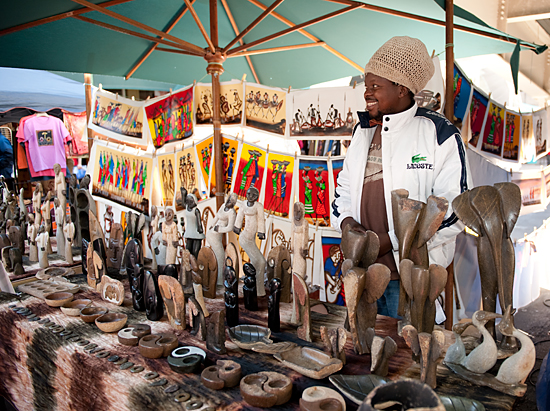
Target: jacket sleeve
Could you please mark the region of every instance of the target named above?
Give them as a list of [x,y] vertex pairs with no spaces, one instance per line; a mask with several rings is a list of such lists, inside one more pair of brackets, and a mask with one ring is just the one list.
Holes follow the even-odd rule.
[[[454,254],[454,245],[455,237],[463,230],[464,226],[453,212],[452,206],[452,202],[456,196],[472,187],[472,182],[464,145],[460,134],[455,133],[436,148],[436,159],[438,159],[435,165],[434,181],[432,191],[433,196],[446,198],[449,204],[447,212],[443,221],[435,235],[429,240],[427,246],[430,253],[430,260],[433,260],[431,255],[439,255],[438,261],[431,261],[446,266],[451,262]],[[441,261],[441,258],[446,259],[448,263],[445,265],[445,261]],[[440,246],[443,249],[437,250]]]
[[[347,154],[343,164],[343,167],[337,177],[334,195],[334,201],[332,202],[331,219],[332,227],[341,232],[341,224],[344,219],[348,217],[353,217],[351,201],[349,176],[351,171],[349,157]],[[351,143],[348,149],[348,153],[354,149],[354,142],[359,139],[355,136],[358,126],[354,131]]]

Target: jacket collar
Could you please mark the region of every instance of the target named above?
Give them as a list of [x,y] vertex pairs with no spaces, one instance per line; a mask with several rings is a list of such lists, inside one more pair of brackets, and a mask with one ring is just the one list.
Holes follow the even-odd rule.
[[[382,121],[383,121],[382,128],[388,127],[389,131],[395,131],[400,129],[403,127],[415,116],[418,109],[416,102],[415,102],[412,107],[402,112],[394,114],[384,115]],[[368,111],[359,111],[357,112],[361,128],[375,128],[369,125],[370,117]]]

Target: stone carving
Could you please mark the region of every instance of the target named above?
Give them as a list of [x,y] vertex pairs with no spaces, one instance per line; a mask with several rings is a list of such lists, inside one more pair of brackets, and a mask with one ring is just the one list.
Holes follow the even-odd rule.
[[300,401],[300,409],[303,411],[319,411],[323,410],[330,411],[346,411],[346,404],[344,398],[336,391],[326,387],[320,386],[312,386],[314,387],[309,387],[303,391]]
[[59,221],[64,221],[65,219],[66,206],[67,200],[66,195],[67,197],[66,183],[65,176],[62,171],[62,168],[60,164],[56,163],[53,168],[55,173],[54,184],[54,189],[56,197],[59,201],[60,206],[64,213],[63,218]]
[[293,306],[297,325],[299,325],[297,332],[297,336],[301,339],[311,342],[311,326],[309,293],[307,285],[302,277],[294,273],[293,274],[294,302]]
[[186,204],[187,206],[184,212],[185,219],[184,236],[186,247],[197,259],[198,257],[202,242],[205,237],[200,212],[197,207],[197,199],[194,194],[188,194],[186,198]]
[[375,335],[375,331],[372,327],[367,330],[367,342],[371,356],[371,373],[379,376],[384,377],[388,374],[388,360],[397,352],[397,345],[391,337],[387,336],[383,338]]
[[112,303],[118,305],[122,305],[124,301],[124,296],[125,296],[123,283],[119,281],[114,279],[113,279],[106,275],[103,275],[101,279],[101,283],[99,284],[98,289],[103,299],[104,300]]
[[205,318],[204,314],[200,305],[193,296],[190,296],[186,305],[188,313],[188,323],[191,325],[192,329],[190,332],[191,335],[194,335],[202,341],[206,341],[206,331],[207,333]]
[[176,335],[171,333],[162,333],[160,334],[152,334],[143,336],[139,342],[139,349],[140,353],[143,357],[155,359],[163,357],[168,357],[172,351],[178,347],[178,339]]
[[106,273],[106,269],[104,261],[98,253],[94,249],[92,252],[92,261],[91,268],[94,273],[96,284],[96,290],[100,292],[100,285],[102,278]]
[[[429,196],[426,203],[408,198],[409,194],[407,190],[399,189],[391,192],[392,210],[394,225],[394,230],[399,242],[399,260],[410,259],[415,265],[428,268],[429,264],[427,245],[428,240],[436,233],[444,219],[448,208],[448,201],[444,198]],[[401,283],[398,313],[403,319],[403,324],[410,324],[410,302],[408,296]]]
[[239,257],[239,253],[236,246],[233,242],[229,242],[226,247],[225,254],[225,264],[227,264],[228,260],[226,259],[230,258],[230,263],[236,273],[236,277],[240,279],[240,268],[239,261],[240,261]]
[[42,222],[41,207],[41,202],[43,193],[42,184],[38,182],[35,187],[33,194],[32,201],[35,218],[35,224],[39,225],[40,226]]
[[205,368],[201,375],[201,381],[203,385],[213,390],[217,390],[234,387],[239,384],[241,377],[241,365],[235,361],[229,360],[217,360],[216,365]]
[[141,246],[140,242],[136,239],[130,239],[126,245],[124,250],[121,268],[121,273],[124,273],[124,269],[129,276],[133,272],[137,263],[143,266],[143,255]]
[[[257,311],[258,307],[256,285],[256,273],[255,269],[252,264],[248,263],[244,263],[243,269],[245,276],[243,280],[244,283],[243,288],[243,293],[245,309],[252,311]],[[233,268],[228,263],[227,263],[226,262],[227,267]],[[228,256],[227,261],[231,260]]]
[[144,278],[145,278],[143,266],[139,264],[132,264],[133,269],[129,268],[127,269],[127,273],[129,281],[130,288],[132,295],[132,300],[133,308],[137,311],[145,311],[146,307],[143,288],[144,286]]
[[288,367],[307,377],[315,379],[323,379],[338,371],[343,367],[343,363],[339,359],[333,358],[329,355],[315,348],[300,346],[274,354],[274,357]]
[[185,311],[185,298],[181,284],[175,278],[164,275],[160,275],[158,278],[158,283],[159,287],[170,323],[172,327],[178,330],[182,330],[186,328]]
[[70,216],[66,216],[66,220],[63,229],[65,240],[65,259],[69,264],[73,264],[72,245],[74,238],[75,232],[75,228],[70,218]]
[[425,332],[430,333],[432,332],[435,322],[436,311],[435,302],[437,298],[445,288],[448,275],[445,268],[436,264],[432,264],[427,268],[416,265],[409,259],[402,259],[399,265],[399,269],[401,278],[401,285],[407,295],[410,306],[409,308],[411,325],[417,329],[419,333]]
[[398,404],[401,410],[443,411],[446,410],[440,399],[431,388],[414,380],[403,380],[380,385],[371,391],[357,411],[372,411],[385,408],[390,402]]
[[162,231],[158,231],[153,234],[151,241],[152,250],[153,258],[153,270],[155,270],[158,266],[162,265],[166,265],[166,247],[163,243],[162,238]]
[[325,326],[321,326],[320,329],[321,339],[323,342],[326,350],[330,353],[333,358],[336,358],[341,360],[343,364],[346,364],[346,357],[344,349],[347,339],[346,329],[339,327],[336,329],[329,329]]
[[269,283],[269,290],[270,294],[268,300],[268,326],[272,332],[280,332],[280,317],[279,306],[281,291],[282,284],[280,278],[273,278]]
[[346,302],[348,314],[349,327],[352,337],[355,352],[359,354],[364,354],[369,352],[367,340],[367,329],[375,327],[377,311],[377,301],[383,294],[390,280],[391,276],[390,270],[384,265],[376,263],[369,266],[367,270],[363,268],[352,266],[354,260],[346,259],[342,265],[343,279],[344,287],[346,291]]
[[434,329],[432,333],[419,332],[411,325],[405,325],[402,330],[402,334],[407,344],[412,350],[414,355],[420,357],[420,367],[421,373],[420,378],[421,382],[425,383],[433,389],[435,389],[437,385],[436,373],[437,369],[437,363],[439,362],[442,348],[445,344],[445,337],[442,331]]
[[45,230],[48,235],[47,250],[48,255],[53,253],[51,248],[51,244],[49,234],[51,231],[51,213],[50,208],[51,192],[48,191],[45,199],[40,209],[42,214],[43,222],[45,226]]
[[9,227],[8,232],[8,237],[13,247],[17,248],[21,251],[22,255],[25,249],[24,242],[24,235],[21,231],[21,230],[20,226],[19,226],[14,225]]
[[[183,287],[185,293],[190,294],[194,292],[192,286],[193,282],[193,278],[192,274],[197,273],[202,274],[199,269],[198,263],[193,255],[187,250],[183,249],[181,253],[181,269],[179,275],[179,280]],[[202,270],[208,270],[208,266]],[[215,291],[214,296],[215,298]]]
[[233,230],[236,217],[236,213],[234,207],[237,200],[237,195],[233,193],[228,196],[228,197],[224,205],[219,208],[218,212],[214,218],[212,223],[212,227],[206,232],[206,239],[208,243],[211,246],[216,258],[218,267],[217,278],[221,279],[223,275],[225,256],[225,251],[222,240],[225,234],[230,232]]
[[361,232],[351,229],[350,224],[344,228],[342,235],[342,240],[340,245],[344,258],[351,260],[352,267],[358,267],[366,269],[375,262],[378,256],[380,245],[378,236],[372,231]]
[[[206,353],[200,348],[193,346],[183,346],[176,349],[171,353],[167,360],[170,367],[173,371],[184,374],[199,372],[202,362],[206,359]],[[176,385],[176,387],[180,387]]]
[[224,282],[225,290],[224,297],[226,314],[227,324],[230,328],[239,325],[239,316],[238,293],[238,280],[235,275],[235,271],[233,270],[231,266],[226,266],[224,273]]
[[143,336],[151,334],[151,326],[144,324],[131,324],[125,328],[119,331],[118,335],[118,339],[119,343],[129,346],[137,346],[140,340]]
[[193,290],[195,298],[197,302],[200,306],[205,317],[207,317],[211,314],[208,311],[204,300],[202,283],[203,279],[200,275],[193,271],[192,273],[193,281]]
[[119,271],[121,267],[124,247],[123,230],[121,224],[117,223],[113,223],[110,227],[110,233],[108,242],[107,255],[106,265]]
[[[292,271],[306,280],[307,276],[306,270],[307,268],[307,260],[309,240],[309,224],[305,218],[305,208],[304,204],[300,202],[296,202],[294,205],[294,213],[291,236],[291,250],[293,257]],[[289,302],[282,298],[281,301],[285,302]],[[285,285],[283,281],[283,295]]]
[[[465,192],[455,198],[452,204],[453,209],[460,220],[477,234],[478,261],[480,270],[483,310],[492,312],[496,312],[496,301],[497,293],[502,313],[509,304],[513,307],[513,292],[515,261],[514,249],[510,236],[516,223],[521,207],[521,191],[515,183],[498,183],[493,186],[481,186]],[[513,340],[509,337],[502,340],[505,344],[504,348],[511,348],[515,345]],[[495,338],[494,320],[487,325],[490,332]]]
[[292,393],[292,381],[288,377],[281,373],[264,371],[254,374],[250,374],[241,379],[240,384],[240,390],[242,398],[250,405],[256,407],[269,408],[278,405],[282,405],[290,400]]
[[166,247],[166,264],[176,264],[177,249],[179,244],[178,239],[178,234],[177,225],[174,221],[174,211],[170,208],[166,208],[166,219],[162,226],[162,239],[163,243]]
[[198,273],[202,278],[203,295],[207,298],[216,298],[216,288],[218,275],[217,258],[210,247],[204,247],[199,250],[198,257],[196,264],[198,265]]
[[[281,283],[281,288],[280,301],[286,303],[290,303],[291,299],[291,259],[289,250],[284,245],[280,245],[273,248],[269,253],[267,259],[267,278],[269,283],[274,278],[280,279]],[[304,279],[307,277],[301,275]]]
[[154,274],[149,271],[145,271],[144,275],[143,286],[143,294],[145,305],[145,309],[147,318],[151,321],[158,321],[162,319],[164,313],[163,306],[163,301],[161,293],[159,288],[157,279]]
[[[17,247],[6,246],[2,248],[2,261],[7,272],[12,272],[16,276],[24,274],[23,263],[21,252]],[[47,255],[46,257],[46,264],[47,262]]]
[[[258,296],[265,296],[264,278],[265,274],[266,261],[256,244],[255,240],[256,236],[261,240],[265,240],[265,224],[264,209],[262,204],[258,202],[259,192],[257,188],[253,187],[248,189],[247,194],[247,200],[240,208],[235,222],[235,226],[233,230],[239,237],[239,242],[242,248],[247,254],[252,264],[256,269],[257,293]],[[243,218],[245,221],[245,226],[241,233],[241,229],[243,222]]]
[[34,262],[38,261],[38,250],[36,242],[38,227],[34,222],[34,218],[35,218],[33,214],[28,214],[27,219],[28,219],[27,234],[27,238],[29,242],[29,261]]
[[56,230],[57,252],[58,255],[65,256],[65,243],[64,226],[65,222],[66,210],[61,207],[60,202],[58,198],[54,199],[55,219],[57,226]]
[[49,234],[45,230],[45,226],[41,225],[38,231],[38,235],[36,239],[37,246],[39,251],[39,262],[40,268],[45,268],[49,267],[47,247],[49,242]]
[[207,348],[211,351],[219,355],[224,354],[227,352],[225,345],[225,309],[220,310],[222,311],[217,311],[212,314],[208,326],[206,341]]

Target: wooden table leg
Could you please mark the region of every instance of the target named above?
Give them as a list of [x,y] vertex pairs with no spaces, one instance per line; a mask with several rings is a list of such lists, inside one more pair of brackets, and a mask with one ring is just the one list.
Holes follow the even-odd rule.
[[447,281],[445,288],[445,296],[444,309],[446,317],[445,325],[445,329],[452,330],[453,322],[453,309],[454,295],[453,291],[454,283],[454,262],[450,262],[452,263],[447,267],[448,276]]

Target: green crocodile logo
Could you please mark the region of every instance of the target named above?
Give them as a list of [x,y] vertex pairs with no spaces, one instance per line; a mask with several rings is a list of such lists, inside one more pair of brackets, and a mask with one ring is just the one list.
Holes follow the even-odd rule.
[[421,157],[420,153],[412,157],[411,161],[413,164],[426,161],[426,157]]

